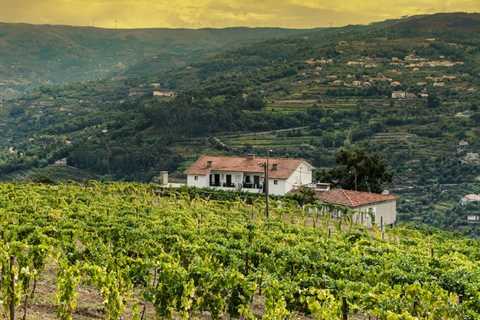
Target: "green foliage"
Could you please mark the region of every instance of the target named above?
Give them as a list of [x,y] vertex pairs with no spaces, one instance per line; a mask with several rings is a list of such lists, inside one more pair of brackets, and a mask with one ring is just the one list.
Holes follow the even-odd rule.
[[316,201],[315,192],[312,188],[304,187],[302,187],[294,192],[289,198],[293,199],[301,205],[304,205],[313,203]]
[[440,99],[436,96],[432,94],[430,94],[427,99],[427,107],[432,108],[436,108],[440,107],[441,103]]
[[384,186],[392,181],[392,174],[389,170],[383,158],[378,154],[370,154],[368,151],[359,149],[341,149],[336,155],[336,161],[337,167],[329,171],[320,174],[320,180],[330,182],[345,189],[372,192],[379,193],[383,191]]
[[307,303],[308,309],[316,320],[341,320],[341,305],[339,301],[332,295],[328,289],[322,289],[310,288],[303,296],[302,300]]
[[58,315],[59,319],[64,320],[73,320],[73,313],[77,306],[78,291],[78,286],[80,282],[80,272],[78,266],[74,265],[69,265],[68,262],[60,261],[59,272],[57,275],[57,302],[59,306],[57,310]]
[[[282,319],[299,314],[310,315],[316,319],[340,319],[345,312],[351,316],[374,317],[381,319],[477,319],[480,313],[479,297],[480,283],[478,241],[432,230],[424,231],[403,227],[386,230],[384,239],[375,231],[351,224],[346,220],[332,220],[329,209],[321,206],[315,212],[277,199],[271,201],[271,215],[267,221],[263,214],[263,204],[260,198],[250,205],[239,198],[228,200],[206,200],[179,190],[162,196],[155,192],[157,186],[126,183],[102,184],[93,182],[86,185],[68,185],[0,184],[0,208],[3,246],[2,257],[2,300],[8,307],[12,301],[17,307],[30,282],[50,258],[58,267],[57,284],[58,318],[71,320],[76,310],[79,287],[86,285],[98,291],[102,298],[104,319],[120,319],[130,305],[135,319],[141,319],[141,306],[151,302],[158,317],[176,317],[190,319],[206,312],[213,318],[231,317]],[[9,264],[11,254],[17,257],[13,270]],[[19,277],[13,293],[9,280]]]

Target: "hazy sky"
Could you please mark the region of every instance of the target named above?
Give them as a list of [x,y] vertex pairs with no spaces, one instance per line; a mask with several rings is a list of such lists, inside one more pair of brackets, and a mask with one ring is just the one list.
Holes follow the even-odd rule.
[[103,27],[137,28],[142,27],[186,27],[190,28],[240,26],[278,26],[300,28],[365,23],[408,15],[427,13],[461,11],[480,12],[480,0],[168,0],[6,0],[0,0],[0,21],[9,22],[25,22],[41,24],[93,25]]

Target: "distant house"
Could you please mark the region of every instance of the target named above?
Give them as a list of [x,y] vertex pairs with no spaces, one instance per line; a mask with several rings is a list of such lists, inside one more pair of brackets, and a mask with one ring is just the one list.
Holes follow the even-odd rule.
[[455,76],[446,76],[446,75],[442,77],[443,79],[444,80],[449,81],[453,81],[457,79],[457,77]]
[[60,159],[54,162],[54,165],[57,166],[67,166],[67,158],[63,158],[61,159]]
[[466,195],[462,198],[461,203],[463,205],[467,205],[465,204],[476,202],[480,202],[480,195],[476,194],[469,194],[467,195]]
[[406,98],[409,99],[416,99],[417,97],[417,95],[413,93],[407,92],[406,94]]
[[405,99],[407,97],[407,93],[404,91],[394,91],[393,93],[392,91],[391,98],[394,99]]
[[398,81],[394,81],[390,83],[391,87],[397,87],[401,86],[401,83]]
[[176,95],[177,94],[173,91],[159,90],[155,90],[157,91],[153,91],[153,96],[156,97],[175,97]]
[[[250,155],[242,157],[214,156],[205,155],[201,157],[186,170],[187,178],[187,186],[202,188],[211,188],[220,190],[241,191],[256,193],[260,193],[264,192],[265,179],[265,170],[266,158]],[[303,159],[279,158],[270,158],[268,172],[268,186],[270,194],[282,196],[292,190],[301,186],[312,184],[312,176],[313,166]]]
[[357,87],[358,87],[362,86],[362,82],[360,81],[352,81],[352,86]]
[[480,154],[478,153],[470,152],[466,154],[462,161],[463,163],[470,164],[480,164]]
[[469,142],[465,140],[461,140],[460,142],[459,140],[458,146],[460,147],[464,147],[469,146]]
[[470,223],[480,223],[480,215],[468,215],[467,218],[467,222]]
[[393,225],[396,221],[396,207],[397,197],[390,194],[378,194],[340,189],[333,189],[326,191],[320,191],[316,190],[316,198],[322,202],[329,204],[347,207],[355,211],[356,212],[353,218],[355,222],[370,226],[375,224],[379,225],[383,222],[384,225]]

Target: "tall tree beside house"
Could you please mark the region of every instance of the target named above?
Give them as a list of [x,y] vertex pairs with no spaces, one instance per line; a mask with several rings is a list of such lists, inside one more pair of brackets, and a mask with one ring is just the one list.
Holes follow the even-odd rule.
[[383,157],[375,153],[370,153],[366,150],[355,148],[349,149],[341,148],[336,155],[336,166],[332,169],[319,172],[317,179],[323,181],[329,182],[338,187],[351,190],[380,193],[384,190],[385,185],[391,182],[393,177]]

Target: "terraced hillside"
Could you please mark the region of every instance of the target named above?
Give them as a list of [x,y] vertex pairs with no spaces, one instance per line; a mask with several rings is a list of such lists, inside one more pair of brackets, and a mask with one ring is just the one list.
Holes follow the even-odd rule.
[[[464,27],[449,26],[446,30],[420,30],[414,33],[407,32],[407,27],[431,19],[449,21],[449,14],[396,20],[368,26],[352,26],[320,30],[257,43],[221,53],[165,72],[112,81],[106,80],[59,87],[44,87],[9,103],[0,122],[5,136],[0,141],[0,174],[7,175],[17,171],[46,166],[66,156],[70,165],[109,179],[149,180],[163,168],[181,177],[184,168],[200,154],[208,152],[234,154],[249,152],[264,153],[266,149],[273,149],[276,156],[304,157],[320,169],[333,167],[338,148],[358,146],[383,155],[395,174],[394,183],[388,188],[405,194],[400,205],[401,218],[434,223],[441,226],[459,228],[478,233],[477,227],[467,223],[465,214],[451,211],[465,194],[476,192],[475,186],[480,176],[479,157],[480,38],[477,33],[465,32]],[[464,14],[464,18],[472,29],[475,16]],[[450,184],[460,185],[454,189],[443,187]],[[454,14],[456,21],[463,15]],[[440,219],[431,219],[435,213]]]

